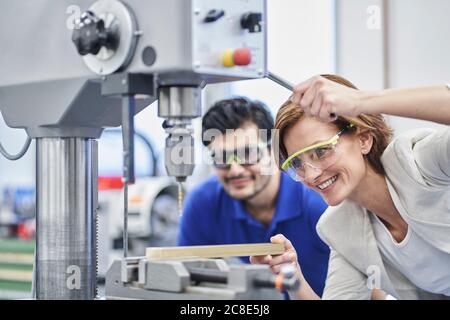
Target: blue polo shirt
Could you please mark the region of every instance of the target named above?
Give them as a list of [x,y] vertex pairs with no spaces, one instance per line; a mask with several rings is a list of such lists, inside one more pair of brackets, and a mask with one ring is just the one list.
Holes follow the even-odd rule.
[[[245,209],[243,202],[230,197],[216,177],[212,177],[207,180],[190,192],[186,199],[178,237],[178,245],[207,245],[257,243],[270,242],[270,237],[280,233],[291,241],[297,252],[302,271],[307,281],[317,294],[322,295],[328,268],[329,249],[327,245],[321,241],[316,232],[316,223],[327,206],[316,192],[307,188],[302,184],[294,181],[282,172],[281,176],[280,188],[276,202],[276,209],[271,224],[267,227],[252,217]],[[242,257],[243,262],[249,263],[248,257]]]

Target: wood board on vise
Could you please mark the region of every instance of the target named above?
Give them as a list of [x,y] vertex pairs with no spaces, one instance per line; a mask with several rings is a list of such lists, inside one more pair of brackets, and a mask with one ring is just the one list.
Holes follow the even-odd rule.
[[202,258],[220,258],[229,257],[252,256],[277,255],[282,254],[284,250],[283,244],[261,243],[254,244],[244,244],[222,245],[194,246],[164,247],[154,247],[146,249],[146,257],[150,260],[168,260],[179,259]]

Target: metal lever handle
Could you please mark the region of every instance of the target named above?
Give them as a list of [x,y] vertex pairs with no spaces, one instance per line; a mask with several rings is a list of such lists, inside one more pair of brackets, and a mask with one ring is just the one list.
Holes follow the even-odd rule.
[[[280,77],[269,71],[267,78],[271,80],[285,88],[291,91],[294,91],[294,87],[291,83],[284,79]],[[336,118],[336,113],[332,112],[334,113],[330,113],[330,118]]]
[[267,77],[271,80],[289,90],[292,91],[294,90],[294,86],[289,82],[282,78],[269,71]]

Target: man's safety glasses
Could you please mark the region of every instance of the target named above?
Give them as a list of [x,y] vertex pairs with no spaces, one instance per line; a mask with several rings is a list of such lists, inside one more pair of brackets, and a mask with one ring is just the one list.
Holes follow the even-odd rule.
[[302,149],[289,156],[282,164],[281,168],[292,178],[297,181],[304,181],[306,177],[306,167],[308,166],[313,169],[322,171],[325,170],[337,162],[341,154],[341,152],[337,145],[341,135],[353,126],[353,124],[349,124],[335,135],[326,141],[318,143]]
[[235,163],[245,167],[254,165],[259,163],[266,153],[269,147],[268,145],[262,145],[260,146],[250,147],[248,146],[241,148],[230,150],[213,150],[211,154],[213,166],[217,169],[226,170],[230,169],[231,165]]

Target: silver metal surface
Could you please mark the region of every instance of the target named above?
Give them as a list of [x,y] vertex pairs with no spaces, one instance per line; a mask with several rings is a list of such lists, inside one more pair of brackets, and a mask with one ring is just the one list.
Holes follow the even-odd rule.
[[[199,75],[208,83],[228,81],[251,78],[261,78],[265,75],[266,65],[266,28],[259,34],[251,34],[240,28],[240,17],[247,12],[262,12],[265,20],[265,0],[163,0],[125,0],[126,5],[132,9],[138,23],[140,34],[134,55],[125,71],[133,73],[159,74],[182,71]],[[71,37],[76,19],[93,4],[94,0],[16,0],[12,1],[1,1],[0,10],[0,29],[9,31],[0,33],[2,48],[0,56],[0,86],[56,81],[73,78],[96,77],[86,65],[71,41]],[[221,53],[228,48],[249,47],[252,51],[252,64],[244,67],[224,67],[221,60]],[[203,19],[210,9],[223,9],[228,16],[212,24],[204,23]],[[141,55],[147,47],[153,48],[156,55],[155,63],[146,66]],[[194,13],[197,7],[201,10],[199,14]]]
[[92,162],[92,186],[93,207],[94,223],[94,227],[92,231],[92,236],[95,244],[93,249],[95,249],[93,254],[95,261],[92,268],[93,276],[95,283],[93,284],[94,288],[94,292],[95,298],[99,298],[99,294],[97,284],[97,279],[99,272],[99,215],[98,184],[98,140],[91,140],[92,146],[91,160]]
[[123,188],[123,193],[124,197],[123,200],[123,224],[124,222],[123,229],[123,254],[124,258],[128,257],[128,182],[124,181]]
[[291,91],[293,91],[294,87],[294,85],[282,78],[271,72],[268,72],[268,74],[267,78],[273,81],[287,89]]
[[122,2],[115,0],[101,0],[94,3],[89,9],[105,22],[105,28],[111,28],[115,26],[120,30],[120,37],[118,49],[114,51],[102,47],[97,55],[88,54],[82,58],[87,66],[95,73],[99,75],[109,75],[128,65],[132,58],[136,47],[138,34],[136,20],[130,9]]
[[135,132],[134,127],[135,101],[135,97],[130,95],[122,96],[122,127],[123,149],[123,176],[124,184],[133,183],[135,182],[134,157],[134,134]]
[[96,186],[94,182],[97,178],[94,167],[95,145],[92,139],[76,138],[38,138],[37,143],[37,192],[36,196],[37,204],[36,220],[37,224],[36,279],[36,299],[94,299],[96,292],[96,245],[95,230]]
[[166,138],[165,153],[164,157],[166,170],[169,175],[175,177],[178,182],[184,182],[188,176],[192,175],[195,165],[195,154],[193,133],[192,129],[184,127],[183,124],[176,124],[175,126],[167,129],[168,137]]
[[[172,300],[181,299],[185,300],[212,299],[228,300],[233,299],[253,299],[257,300],[272,299],[283,299],[282,293],[274,287],[262,287],[255,284],[255,280],[259,277],[273,277],[272,273],[266,265],[250,265],[246,264],[230,265],[222,259],[203,259],[160,261],[151,261],[142,256],[114,261],[106,274],[105,293],[107,299],[168,299]],[[193,279],[192,269],[202,270],[206,273],[212,272],[214,275],[218,272],[226,276],[226,282],[197,281]]]
[[[25,128],[29,136],[33,138],[48,137],[76,137],[99,138],[104,127],[116,127],[122,123],[121,99],[105,97],[101,94],[102,85],[101,81],[96,81],[79,78],[62,81],[40,82],[24,85],[5,87],[0,87],[0,110],[7,125],[14,128]],[[136,114],[155,100],[153,96],[146,99],[136,99]],[[5,75],[0,74],[0,78]]]
[[124,196],[123,203],[123,254],[125,258],[128,256],[128,185],[135,182],[134,165],[134,124],[135,100],[133,96],[126,95],[122,97],[122,123],[123,157],[123,191]]
[[169,119],[175,118],[178,119],[192,119],[201,116],[201,89],[198,87],[188,87],[171,86],[167,87],[160,87],[158,90],[158,116]]
[[196,87],[168,86],[158,88],[158,115],[169,120],[167,123],[166,132],[169,136],[166,138],[165,153],[165,166],[168,174],[175,177],[178,182],[185,181],[188,176],[192,175],[195,165],[195,156],[193,132],[190,127],[191,119],[201,116],[201,89]]

